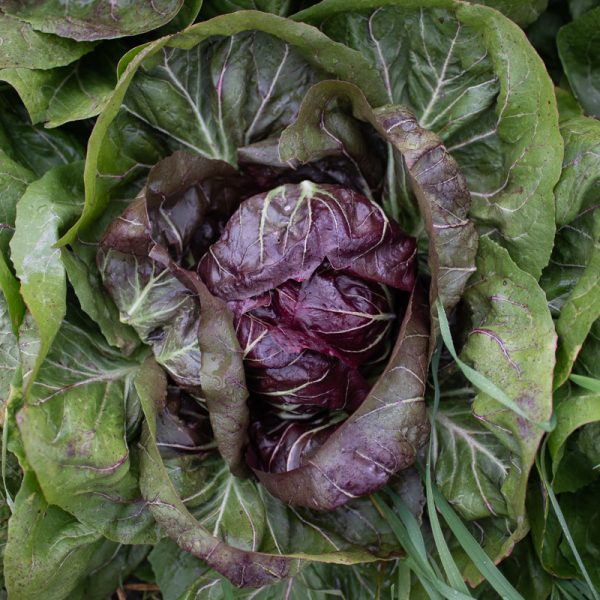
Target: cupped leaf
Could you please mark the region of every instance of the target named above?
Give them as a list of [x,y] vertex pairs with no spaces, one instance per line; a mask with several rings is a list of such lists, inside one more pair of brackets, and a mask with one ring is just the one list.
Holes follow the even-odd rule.
[[427,439],[428,431],[423,398],[426,375],[429,329],[426,303],[418,287],[411,296],[395,346],[385,370],[358,409],[298,468],[282,473],[269,473],[255,469],[256,474],[267,489],[279,498],[293,505],[330,510],[382,487],[394,473],[406,468],[414,462],[417,451]]
[[[293,120],[303,95],[309,86],[318,79],[333,74],[360,84],[375,102],[381,102],[385,96],[377,74],[372,72],[364,58],[357,52],[332,41],[312,27],[286,20],[271,14],[251,11],[240,11],[192,26],[182,33],[158,40],[129,54],[121,65],[121,77],[105,109],[99,117],[90,139],[86,172],[86,204],[80,222],[62,239],[63,243],[74,240],[78,228],[89,226],[107,205],[111,192],[126,176],[131,166],[116,158],[110,148],[111,140],[120,135],[124,121],[128,124],[130,137],[134,139],[149,135],[166,143],[162,156],[182,147],[204,156],[222,159],[235,164],[238,147],[276,134]],[[153,164],[157,159],[140,159],[135,164]]]
[[132,385],[139,369],[141,357],[126,359],[106,343],[90,321],[81,316],[71,315],[63,324],[31,387],[17,419],[28,462],[35,471],[44,494],[49,502],[76,516],[79,521],[109,538],[122,543],[145,543],[156,539],[155,525],[138,488],[137,449],[128,442],[135,432],[141,416],[139,400]]
[[116,83],[116,58],[109,48],[96,50],[83,58],[66,66],[49,69],[16,68],[0,70],[0,79],[14,87],[27,108],[33,124],[44,123],[46,127],[56,127],[66,123],[96,116],[104,107]]
[[[493,558],[500,558],[509,553],[512,547],[526,532],[525,501],[528,476],[544,431],[529,420],[525,420],[480,391],[473,401],[471,415],[465,402],[442,403],[437,428],[440,441],[436,466],[436,477],[441,490],[463,516],[478,523],[486,533],[483,546]],[[472,314],[472,326],[461,357],[505,391],[534,421],[547,422],[552,410],[552,378],[556,337],[544,294],[532,276],[519,269],[506,250],[484,237],[480,242],[476,273],[465,294],[465,300]],[[479,576],[472,566],[467,566],[463,574],[477,581]]]
[[[62,38],[56,35],[51,35],[37,31],[29,24],[19,19],[4,13],[0,13],[0,37],[3,41],[0,59],[0,69],[11,68],[46,69],[68,65],[93,49],[93,43],[80,43]],[[4,9],[5,1],[0,4],[0,9]]]
[[[556,106],[552,83],[541,60],[527,42],[522,30],[498,12],[484,6],[446,0],[436,0],[420,3],[409,0],[375,0],[356,2],[327,0],[292,17],[319,26],[328,36],[361,52],[378,72],[386,88],[387,102],[405,106],[414,114],[422,127],[437,133],[464,173],[473,199],[471,214],[481,231],[491,235],[509,250],[514,261],[537,278],[550,257],[554,229],[552,188],[559,178],[562,143],[558,130]],[[406,193],[401,165],[396,164],[389,172],[389,189],[395,191],[402,210],[409,212],[410,197]]]
[[470,207],[470,197],[463,177],[456,163],[436,135],[420,127],[413,115],[404,107],[384,107],[374,111],[358,88],[344,82],[322,82],[312,87],[303,102],[297,121],[283,133],[280,144],[280,152],[283,160],[297,159],[306,162],[321,154],[331,141],[330,134],[324,125],[328,106],[338,98],[351,101],[354,116],[370,123],[377,131],[399,154],[405,166],[407,180],[417,200],[429,239],[429,265],[432,278],[429,296],[432,303],[439,297],[447,310],[451,310],[459,300],[469,277],[475,269],[474,260],[477,247],[477,235],[467,215]]
[[[347,564],[374,560],[375,556],[388,557],[399,551],[389,526],[374,508],[369,499],[356,500],[328,514],[289,506],[273,497],[251,480],[240,480],[231,475],[226,465],[216,456],[202,460],[195,468],[182,469],[181,459],[163,458],[159,451],[157,413],[162,410],[166,383],[163,372],[152,361],[147,361],[136,382],[147,417],[142,440],[141,486],[156,519],[183,550],[205,560],[211,567],[224,574],[238,585],[255,586],[265,585],[294,574],[307,561]],[[422,508],[422,490],[415,472],[405,472],[392,481],[393,488],[404,497],[411,510],[418,515]],[[187,483],[183,484],[182,471],[186,473]],[[191,563],[188,558],[179,565]]]
[[594,323],[600,316],[600,281],[598,277],[600,270],[600,205],[598,201],[600,186],[600,124],[597,120],[580,116],[561,122],[561,131],[565,140],[565,154],[562,176],[555,190],[558,229],[551,261],[542,276],[541,285],[545,289],[552,312],[558,315],[556,325],[559,341],[557,356],[557,366],[554,378],[555,388],[566,381],[585,339]]
[[600,117],[600,6],[583,14],[560,30],[556,40],[561,61],[570,85],[575,95],[587,114]]
[[0,7],[5,13],[29,24],[36,30],[80,41],[106,39],[140,34],[157,28],[171,20],[177,13],[183,4],[183,0],[155,0],[151,2],[136,0],[114,0],[110,2],[103,0],[88,0],[66,5],[59,0],[29,0],[25,2],[18,0],[1,0]]

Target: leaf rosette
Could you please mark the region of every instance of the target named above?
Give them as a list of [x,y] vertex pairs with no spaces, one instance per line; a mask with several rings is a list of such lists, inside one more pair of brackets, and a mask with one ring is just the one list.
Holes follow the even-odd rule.
[[[297,16],[312,25],[248,10],[221,16],[131,51],[120,64],[118,85],[99,117],[88,144],[83,214],[60,242],[70,244],[81,265],[65,250],[68,277],[84,309],[99,325],[108,342],[132,358],[106,366],[145,416],[139,448],[134,425],[127,433],[144,507],[176,543],[240,585],[259,586],[294,573],[306,561],[353,563],[398,553],[389,528],[365,496],[387,484],[401,491],[418,513],[421,495],[410,467],[428,435],[424,398],[429,356],[438,332],[429,307],[439,298],[449,314],[460,300],[477,263],[480,276],[466,300],[471,326],[464,357],[509,391],[540,421],[547,417],[551,390],[529,383],[548,379],[515,332],[504,326],[504,313],[522,310],[523,324],[545,332],[538,349],[548,352],[554,340],[536,280],[549,258],[554,222],[552,188],[558,177],[561,145],[553,109],[551,84],[518,28],[491,9],[448,0],[422,2],[324,2]],[[467,517],[486,522],[487,550],[499,559],[526,529],[522,492],[539,438],[537,431],[481,393],[475,406],[469,389],[459,415],[441,435],[443,491]],[[458,481],[451,444],[469,455],[473,480]],[[53,484],[42,476],[47,452],[29,452],[45,495]],[[23,430],[45,427],[34,403],[25,410]],[[92,295],[77,276],[78,269],[101,282]],[[57,493],[52,501],[83,520],[80,512]],[[152,350],[152,359],[136,348],[136,335]],[[491,354],[501,362],[500,371],[486,370]],[[59,392],[42,405],[46,409],[64,400]],[[497,446],[504,453],[498,461],[485,461]],[[108,291],[102,319],[94,312]],[[129,477],[126,497],[139,499]],[[112,328],[105,317],[117,314],[120,328]],[[98,245],[97,263],[88,249]],[[490,238],[478,246],[478,232]],[[123,434],[113,423],[114,439]]]

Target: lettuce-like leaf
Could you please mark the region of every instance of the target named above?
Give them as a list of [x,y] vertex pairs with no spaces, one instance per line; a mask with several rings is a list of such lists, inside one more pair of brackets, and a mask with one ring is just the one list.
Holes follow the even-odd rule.
[[542,276],[541,283],[546,292],[551,309],[557,317],[556,327],[559,338],[557,357],[557,366],[554,377],[555,387],[562,385],[569,375],[579,352],[593,324],[600,316],[600,281],[598,277],[600,270],[600,207],[598,203],[598,185],[600,181],[600,124],[597,120],[581,116],[569,119],[561,123],[561,131],[565,140],[565,155],[561,177],[556,189],[557,221],[558,228],[551,261]]
[[[3,41],[3,50],[0,60],[0,69],[11,68],[46,69],[68,65],[94,48],[93,43],[80,43],[53,35],[37,31],[32,26],[13,16],[4,13],[0,14],[0,37]],[[0,8],[4,9],[4,1],[0,4]]]
[[149,3],[137,0],[113,0],[107,4],[102,0],[88,0],[66,5],[59,0],[30,0],[23,2],[16,0],[2,0],[0,7],[6,14],[30,24],[36,30],[80,41],[107,39],[139,34],[157,28],[171,20],[177,13],[183,4],[183,0],[155,0]]
[[[543,433],[542,429],[505,408],[483,392],[478,392],[470,407],[471,395],[468,389],[458,388],[458,399],[441,403],[436,426],[439,441],[436,476],[440,488],[456,509],[467,519],[477,520],[478,528],[483,534],[482,545],[491,556],[499,558],[507,555],[515,544],[527,531],[525,505],[528,477]],[[546,421],[552,412],[552,380],[556,336],[544,293],[532,276],[519,269],[505,250],[487,238],[481,238],[477,265],[477,272],[465,295],[465,300],[470,308],[472,323],[461,357],[474,365],[476,369],[505,390],[534,421]],[[479,581],[478,571],[466,561],[464,573],[470,580]]]

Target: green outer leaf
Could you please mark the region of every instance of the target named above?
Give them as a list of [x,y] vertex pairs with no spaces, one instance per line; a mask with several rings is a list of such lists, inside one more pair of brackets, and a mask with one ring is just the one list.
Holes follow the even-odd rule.
[[12,159],[4,150],[0,149],[0,196],[2,200],[0,207],[0,287],[7,303],[12,329],[16,335],[25,309],[23,301],[19,294],[19,284],[11,270],[8,250],[8,246],[14,230],[17,203],[23,194],[27,186],[35,178],[33,173]]
[[[297,159],[307,163],[322,149],[324,142],[321,127],[324,112],[334,98],[350,100],[354,116],[370,123],[387,142],[402,155],[410,185],[417,199],[429,240],[429,265],[432,277],[429,298],[431,307],[440,296],[447,311],[451,310],[461,297],[467,280],[475,269],[474,260],[477,247],[477,236],[472,223],[467,217],[470,200],[464,179],[453,158],[449,155],[436,135],[421,128],[409,110],[398,106],[387,106],[373,111],[359,88],[346,82],[324,81],[313,86],[304,99],[296,122],[285,130],[281,137],[279,150],[282,161]],[[433,308],[434,323],[437,316]]]
[[105,539],[95,553],[87,568],[87,572],[67,600],[105,600],[114,594],[115,590],[130,578],[134,571],[147,555],[150,547],[142,545],[121,545]]
[[[482,4],[501,12],[507,17],[522,27],[529,25],[539,17],[546,9],[549,0],[475,0],[474,4]],[[317,21],[329,16],[330,11],[336,11],[345,6],[349,9],[358,8],[359,4],[351,5],[345,0],[331,0],[327,2],[321,2],[317,8],[308,8],[295,14],[291,18],[301,21]],[[432,6],[450,7],[453,1],[427,0],[405,0],[402,5],[411,8],[426,8]],[[381,6],[400,4],[397,0],[383,0],[376,3]],[[364,6],[373,6],[373,3],[365,3]]]
[[[550,257],[554,228],[553,213],[554,207],[553,188],[559,176],[562,151],[553,86],[541,60],[529,44],[522,30],[499,13],[487,7],[449,0],[327,0],[292,17],[324,26],[329,35],[367,54],[384,79],[388,80],[388,101],[405,105],[414,112],[424,127],[432,128],[432,123],[463,170],[474,201],[470,212],[482,231],[493,234],[510,252],[517,265],[538,278]],[[460,48],[475,48],[479,43],[491,62],[491,77],[499,79],[500,89],[494,104],[494,92],[467,101],[470,87],[452,95],[447,83],[465,71],[460,57],[453,56],[452,30],[431,30],[431,44],[439,40],[436,57],[441,63],[436,70],[429,66],[421,48],[429,39],[428,34],[420,33],[418,16],[427,16],[432,27],[437,27],[440,20],[457,24],[454,32],[458,39],[460,31],[469,38],[461,41]],[[381,30],[391,33],[384,48],[368,29],[367,9],[396,6],[397,13],[378,12]],[[402,39],[412,52],[403,51],[392,23],[401,28],[404,21],[413,23]],[[443,102],[448,95],[461,108],[460,100],[467,106],[450,113]],[[465,114],[475,114],[468,127],[456,128]],[[468,85],[482,87],[485,82],[481,77]],[[432,122],[433,105],[439,107]],[[335,16],[337,26],[330,25]],[[416,63],[409,71],[405,66]],[[454,70],[443,78],[450,67]]]
[[15,232],[10,244],[15,271],[21,283],[21,294],[36,324],[40,338],[40,346],[37,356],[28,365],[25,374],[30,384],[49,350],[66,312],[66,278],[59,251],[53,247],[59,237],[59,231],[71,222],[80,212],[82,196],[81,181],[82,163],[54,168],[37,181],[29,185],[19,202],[17,209]]
[[150,2],[142,0],[112,0],[108,3],[104,0],[81,0],[75,3],[65,3],[61,0],[1,0],[0,7],[4,12],[30,24],[37,30],[58,35],[64,38],[72,38],[79,41],[107,39],[140,34],[157,28],[171,20],[181,8],[184,0],[154,0]]
[[78,314],[70,314],[63,323],[17,417],[18,425],[27,460],[35,471],[46,500],[70,513],[87,526],[120,543],[154,543],[158,536],[157,527],[140,494],[138,483],[138,450],[135,444],[129,445],[128,440],[141,418],[141,409],[133,385],[144,353],[128,360],[108,345],[89,320]]
[[561,122],[561,132],[565,141],[565,154],[562,174],[555,191],[558,229],[551,263],[544,272],[541,282],[547,293],[551,307],[560,312],[556,325],[559,341],[556,372],[554,378],[555,388],[559,387],[568,378],[581,347],[593,324],[600,316],[600,224],[600,205],[598,192],[600,184],[600,121],[580,116]]
[[61,251],[61,259],[67,274],[70,283],[76,294],[82,309],[97,323],[108,343],[121,349],[125,355],[129,355],[140,345],[140,340],[133,329],[119,320],[119,311],[103,287],[101,279],[97,271],[84,262],[79,256],[63,247]]
[[47,69],[67,65],[73,62],[91,50],[95,46],[90,43],[79,43],[56,36],[36,31],[27,23],[6,14],[0,13],[0,37],[3,41],[0,56],[0,69],[22,67],[32,69]]
[[[99,116],[89,141],[84,177],[86,194],[86,199],[83,213],[79,220],[60,240],[60,244],[65,244],[75,239],[78,230],[91,224],[104,209],[108,201],[107,183],[102,181],[98,174],[98,164],[109,126],[117,116],[128,88],[142,63],[156,54],[164,47],[189,49],[211,36],[220,35],[232,35],[241,31],[256,30],[271,34],[293,45],[313,64],[327,72],[336,72],[339,76],[359,84],[369,95],[369,99],[377,103],[384,98],[381,82],[358,53],[340,44],[336,44],[313,28],[306,25],[292,22],[273,15],[251,11],[240,11],[191,26],[184,32],[158,40],[128,55],[123,65],[127,65],[122,73],[117,86],[105,109]],[[109,185],[115,185],[113,180]]]
[[[592,582],[589,574],[576,545],[569,527],[559,503],[546,474],[545,460],[546,456],[546,440],[543,441],[539,454],[536,458],[536,465],[543,485],[553,511],[560,525],[562,532],[579,570],[585,581],[594,600],[600,600],[600,594]],[[594,503],[596,510],[598,504]]]
[[564,70],[574,94],[584,109],[586,113],[600,117],[600,6],[583,14],[574,21],[564,26],[559,32],[557,38],[557,45],[559,54]]
[[85,152],[80,139],[72,133],[63,129],[47,130],[39,126],[32,126],[26,111],[12,98],[10,103],[7,97],[0,96],[0,147],[11,159],[40,177],[53,167],[72,163],[84,158]]
[[552,473],[555,477],[566,449],[565,445],[570,435],[577,429],[589,423],[600,421],[600,394],[585,392],[577,393],[562,400],[556,408],[557,426],[553,432],[548,436],[548,447],[552,460]]
[[100,544],[100,534],[95,530],[80,523],[69,514],[54,506],[49,505],[44,498],[33,473],[26,472],[21,488],[16,498],[15,512],[9,522],[8,542],[5,550],[4,565],[7,589],[11,599],[18,600],[63,600],[75,587]]
[[[468,415],[469,407],[465,400],[442,404],[438,421],[439,446],[436,473],[438,486],[456,510],[469,519],[476,519],[486,531],[485,546],[494,561],[504,557],[528,530],[524,506],[529,473],[544,430],[533,422],[547,422],[552,412],[552,377],[556,336],[544,294],[532,276],[517,267],[506,250],[484,236],[480,241],[477,270],[465,294],[465,300],[472,313],[473,326],[460,356],[517,404],[529,416],[527,421],[480,390],[472,405],[472,415]],[[471,581],[478,581],[481,575],[468,563],[463,572]]]
[[116,65],[105,52],[93,52],[82,59],[67,66],[47,70],[24,68],[0,69],[0,79],[14,87],[25,105],[34,124],[43,122],[48,127],[56,127],[66,123],[96,116],[104,107],[116,84]]
[[[485,237],[481,242],[481,252],[477,262],[478,272],[464,297],[474,316],[474,326],[460,356],[472,363],[477,370],[498,385],[537,422],[548,421],[552,412],[552,377],[556,336],[544,294],[532,277],[518,268],[511,260],[507,252]],[[509,516],[519,519],[523,514],[527,480],[543,431],[509,410],[499,409],[498,402],[479,392],[473,404],[473,413],[480,419],[519,456],[519,469],[511,465],[501,490],[507,502]],[[512,440],[506,438],[507,429]]]

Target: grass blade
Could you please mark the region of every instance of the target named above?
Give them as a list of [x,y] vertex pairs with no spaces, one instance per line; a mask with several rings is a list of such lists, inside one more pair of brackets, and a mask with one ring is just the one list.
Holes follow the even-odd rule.
[[480,572],[497,593],[504,599],[519,600],[524,600],[520,593],[514,588],[481,547],[443,495],[436,487],[433,487],[433,493],[438,509],[460,544]]
[[600,600],[600,595],[593,584],[590,577],[576,546],[569,528],[547,476],[546,471],[545,459],[547,442],[547,438],[545,438],[536,459],[536,465],[543,485],[566,540],[575,558],[576,562],[594,600]]
[[411,574],[410,568],[404,560],[398,560],[397,567],[397,578],[395,594],[395,600],[410,600],[411,590]]
[[436,433],[435,424],[440,398],[440,391],[438,377],[438,373],[441,350],[441,344],[438,345],[432,357],[432,372],[434,388],[434,400],[433,407],[430,413],[431,431],[427,454],[425,474],[425,483],[427,503],[427,509],[431,528],[439,557],[445,572],[448,583],[456,589],[462,591],[466,596],[470,594],[459,569],[454,560],[444,537],[437,513],[433,495],[432,474],[432,456]]
[[575,374],[571,374],[569,379],[581,387],[594,392],[600,393],[600,380],[595,378]]

